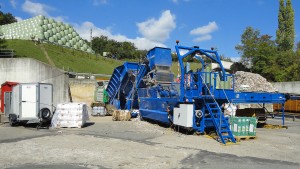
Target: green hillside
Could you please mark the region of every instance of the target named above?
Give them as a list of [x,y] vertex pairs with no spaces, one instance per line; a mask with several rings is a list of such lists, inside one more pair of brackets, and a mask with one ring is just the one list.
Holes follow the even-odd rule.
[[[45,43],[36,45],[34,42],[26,40],[6,40],[6,44],[8,49],[14,49],[16,57],[24,57],[33,58],[41,61],[45,63],[53,65],[61,69],[67,70],[71,70],[75,72],[87,73],[102,74],[110,74],[113,72],[114,68],[118,66],[123,64],[124,60],[122,61],[112,59],[99,56],[92,54],[55,45]],[[178,73],[178,63],[174,62],[172,66],[172,70],[176,76]],[[196,63],[192,63],[190,68],[194,69],[201,64]]]
[[[36,59],[46,63],[51,64],[61,69],[65,69],[66,70],[70,69],[75,72],[79,72],[101,74],[111,74],[115,67],[121,65],[124,61],[119,61],[108,58],[106,58],[92,54],[59,46],[45,43],[36,45],[34,42],[25,40],[6,40],[7,48],[10,49],[14,49],[16,57],[27,57]],[[48,59],[46,58],[48,54]]]

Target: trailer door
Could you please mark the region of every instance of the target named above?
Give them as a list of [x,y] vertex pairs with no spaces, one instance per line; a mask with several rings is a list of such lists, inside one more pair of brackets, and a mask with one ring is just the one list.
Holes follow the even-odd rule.
[[21,117],[24,118],[36,118],[37,116],[37,86],[32,84],[24,84],[22,85],[21,94]]
[[10,112],[11,106],[11,92],[4,92],[4,113],[6,117],[8,117]]
[[41,110],[43,108],[48,108],[52,113],[53,91],[52,84],[40,84],[39,89],[39,110]]

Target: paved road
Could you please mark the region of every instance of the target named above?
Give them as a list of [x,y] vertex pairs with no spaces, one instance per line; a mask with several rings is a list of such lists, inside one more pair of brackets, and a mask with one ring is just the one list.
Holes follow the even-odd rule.
[[[87,127],[80,129],[45,129],[37,130],[33,128],[16,127],[12,128],[7,125],[0,125],[0,162],[3,168],[19,169],[28,168],[73,168],[77,169],[88,168],[244,168],[248,169],[267,168],[300,168],[300,145],[299,141],[300,137],[300,123],[288,121],[289,129],[258,129],[258,139],[254,140],[244,141],[237,145],[227,146],[222,146],[214,140],[203,136],[184,135],[162,127],[144,122],[112,122],[109,117],[99,119],[94,119],[95,123],[90,123]],[[273,123],[278,123],[277,119],[269,121]]]

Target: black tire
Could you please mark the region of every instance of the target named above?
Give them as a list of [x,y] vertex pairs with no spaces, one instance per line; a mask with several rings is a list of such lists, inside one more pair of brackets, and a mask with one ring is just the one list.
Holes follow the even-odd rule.
[[44,108],[40,110],[40,117],[44,120],[49,120],[51,118],[51,114],[52,114],[50,110],[51,109],[45,108]]
[[15,127],[16,125],[16,117],[13,115],[9,115],[9,123],[11,127]]

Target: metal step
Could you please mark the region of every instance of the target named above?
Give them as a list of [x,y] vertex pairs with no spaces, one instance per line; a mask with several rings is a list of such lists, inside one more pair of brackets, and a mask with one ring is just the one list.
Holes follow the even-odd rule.
[[231,136],[227,135],[225,135],[221,136],[225,139],[227,138],[231,138]]
[[230,131],[228,130],[221,130],[221,133],[228,133]]
[[223,144],[227,144],[225,143],[230,140],[231,142],[235,143],[236,141],[229,127],[228,121],[225,117],[224,115],[219,108],[217,104],[218,103],[206,103],[206,106],[208,111],[210,115],[216,130],[216,131],[218,134],[220,140]]

